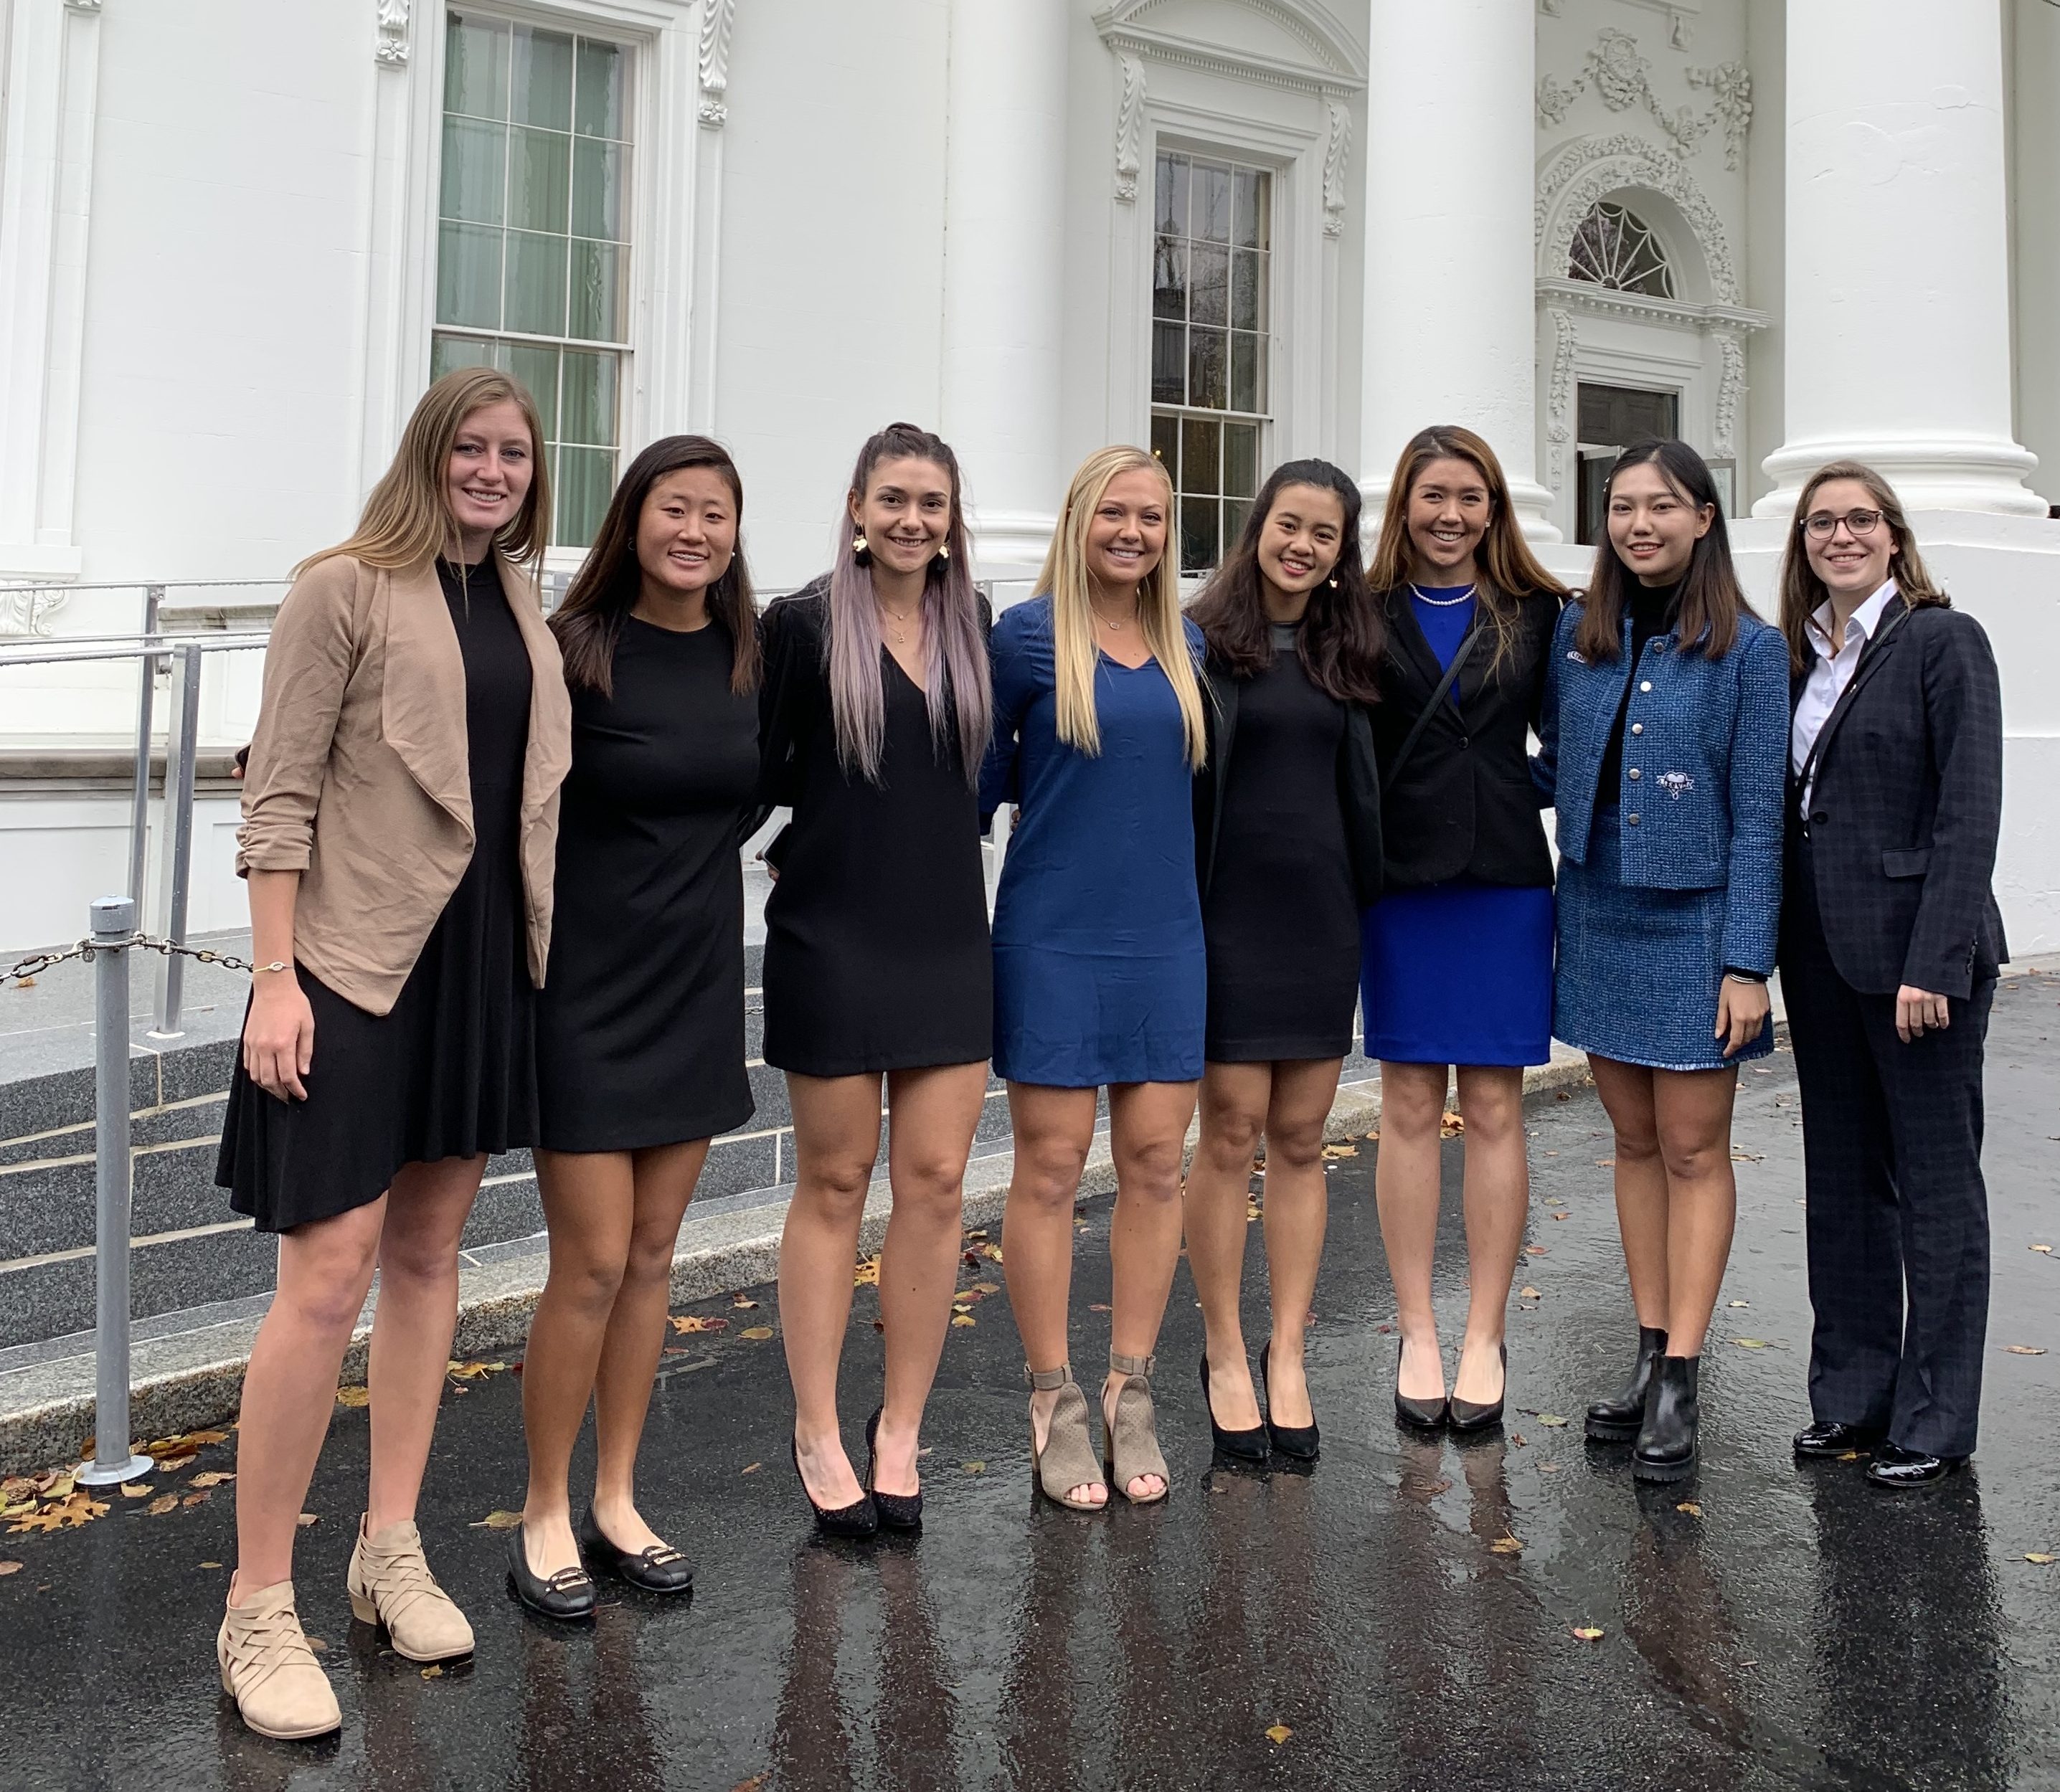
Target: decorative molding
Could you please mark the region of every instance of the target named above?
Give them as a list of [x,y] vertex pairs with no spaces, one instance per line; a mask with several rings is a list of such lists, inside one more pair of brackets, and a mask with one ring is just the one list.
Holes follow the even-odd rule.
[[64,0],[68,10],[82,14],[98,14],[102,11],[103,0]]
[[373,54],[375,62],[382,68],[397,70],[405,67],[409,58],[411,0],[376,0],[376,33]]
[[1607,288],[1567,277],[1542,277],[1535,283],[1538,297],[1550,305],[1579,314],[1687,327],[1717,325],[1747,333],[1766,328],[1771,321],[1767,313],[1739,306],[1663,299]]
[[1236,79],[1329,97],[1362,90],[1366,84],[1363,50],[1320,0],[1232,0],[1232,3],[1269,21],[1295,41],[1307,53],[1300,60],[1227,50],[1154,26],[1146,16],[1170,0],[1117,0],[1093,16],[1096,31],[1112,51]]
[[1735,457],[1738,414],[1746,379],[1746,358],[1743,346],[1736,336],[1727,331],[1712,332],[1722,359],[1722,370],[1715,401],[1713,446],[1719,458]]
[[1688,86],[1714,94],[1713,108],[1703,114],[1688,105],[1671,110],[1663,105],[1652,84],[1651,66],[1633,35],[1614,28],[1604,28],[1584,58],[1581,73],[1562,83],[1549,74],[1539,76],[1535,91],[1537,114],[1542,127],[1558,128],[1581,94],[1591,90],[1611,112],[1620,114],[1642,105],[1661,128],[1677,156],[1685,158],[1694,152],[1712,130],[1721,129],[1726,143],[1726,168],[1738,170],[1752,113],[1751,77],[1743,66],[1735,62],[1686,70]]
[[727,74],[737,0],[705,0],[698,42],[697,75],[700,94],[698,115],[700,124],[711,130],[721,130],[727,121]]
[[1574,367],[1578,341],[1576,326],[1569,311],[1556,305],[1547,310],[1555,331],[1555,345],[1550,373],[1547,401],[1547,479],[1551,489],[1556,493],[1564,488],[1566,449],[1574,435],[1570,416],[1574,390]]
[[[0,638],[50,636],[49,618],[65,604],[69,593],[45,590],[12,589],[0,585]],[[75,9],[82,10],[98,10],[98,5]]]
[[1136,199],[1141,165],[1147,84],[1142,62],[1137,55],[1124,51],[1119,57],[1121,81],[1116,136],[1115,196],[1118,201],[1131,204]]
[[1322,195],[1324,214],[1323,232],[1327,237],[1335,239],[1342,235],[1347,202],[1346,176],[1351,148],[1351,115],[1346,106],[1335,98],[1327,102],[1328,132],[1322,170]]
[[1539,277],[1551,280],[1565,276],[1573,234],[1595,202],[1623,190],[1643,188],[1662,194],[1676,205],[1693,230],[1707,268],[1713,301],[1717,305],[1735,308],[1740,304],[1739,283],[1726,229],[1716,210],[1681,161],[1635,133],[1577,139],[1550,157],[1539,178],[1534,218]]
[[1735,172],[1741,167],[1744,143],[1753,114],[1751,77],[1741,64],[1727,63],[1708,67],[1690,67],[1686,72],[1689,86],[1712,92],[1715,112],[1723,129],[1726,146],[1725,164],[1727,170]]

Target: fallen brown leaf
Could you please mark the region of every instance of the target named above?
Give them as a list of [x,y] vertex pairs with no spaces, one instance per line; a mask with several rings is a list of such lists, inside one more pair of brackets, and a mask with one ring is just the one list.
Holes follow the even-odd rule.
[[126,1499],[146,1499],[150,1497],[154,1490],[150,1483],[142,1482],[132,1482],[121,1484],[122,1495]]
[[2034,1551],[2025,1554],[2024,1559],[2028,1563],[2038,1565],[2049,1565],[2054,1562],[2057,1557],[2052,1553],[2042,1551]]
[[998,1264],[1002,1263],[1004,1260],[1002,1249],[999,1247],[990,1243],[983,1245],[980,1248],[980,1254],[988,1260]]
[[1703,1515],[1703,1509],[1699,1503],[1692,1501],[1683,1501],[1677,1504],[1677,1511],[1692,1518],[1701,1519]]
[[[162,1472],[175,1473],[190,1466],[195,1459],[194,1454],[190,1452],[182,1455],[165,1456],[157,1459],[157,1466]],[[362,1404],[361,1401],[345,1403]]]
[[855,1287],[878,1285],[880,1279],[880,1260],[877,1254],[859,1259],[855,1267],[853,1284]]
[[1357,1147],[1344,1144],[1327,1144],[1321,1148],[1322,1159],[1333,1161],[1355,1158],[1358,1154]]
[[[341,1387],[337,1391],[336,1400],[338,1405],[350,1408],[361,1408],[369,1405],[369,1388],[364,1386]],[[170,1464],[160,1464],[166,1467]]]
[[444,1670],[441,1666],[433,1664],[421,1668],[421,1677],[426,1680],[443,1677]]
[[2012,1344],[2004,1347],[2006,1353],[2021,1355],[2033,1356],[2046,1354],[2046,1347],[2029,1346],[2022,1344]]
[[191,1507],[206,1502],[212,1497],[210,1491],[204,1490],[200,1491],[190,1494],[184,1498],[182,1503],[186,1507]]
[[180,1503],[178,1495],[165,1495],[154,1499],[146,1509],[147,1515],[162,1515],[178,1508]]
[[676,1334],[688,1335],[720,1331],[728,1329],[729,1321],[723,1317],[693,1315],[671,1316],[670,1323]]
[[1551,1414],[1540,1413],[1536,1415],[1540,1424],[1550,1427],[1563,1427],[1568,1422],[1563,1416]]
[[733,1307],[741,1310],[752,1310],[757,1308],[759,1303],[739,1292],[733,1296]]
[[1507,1535],[1503,1537],[1491,1541],[1488,1547],[1491,1553],[1504,1555],[1514,1555],[1520,1554],[1523,1547],[1522,1542],[1512,1535]]
[[984,1459],[973,1459],[961,1463],[962,1472],[974,1475],[984,1473],[988,1467]]
[[1519,1291],[1519,1298],[1528,1299],[1538,1299],[1542,1298],[1541,1292],[1534,1287],[1527,1285]]
[[961,1311],[956,1313],[950,1322],[952,1327],[969,1327],[976,1325],[976,1320],[968,1313]]
[[0,1578],[19,1572],[25,1565],[18,1560],[0,1560]]
[[497,1510],[491,1512],[482,1520],[474,1522],[469,1527],[500,1531],[513,1529],[521,1523],[521,1512]]
[[739,1335],[745,1339],[754,1341],[762,1341],[771,1339],[774,1335],[773,1328],[769,1326],[758,1325],[745,1328]]
[[1731,1342],[1737,1347],[1750,1350],[1760,1350],[1767,1347],[1766,1341],[1759,1338],[1733,1338]]
[[1587,1642],[1591,1642],[1601,1639],[1606,1634],[1601,1628],[1591,1626],[1574,1626],[1571,1633],[1575,1638]]
[[757,1472],[762,1467],[762,1463],[756,1462],[746,1466],[741,1472],[746,1475]]
[[319,1522],[319,1515],[312,1512],[302,1511],[297,1517],[297,1527],[304,1528],[314,1525]]
[[190,1484],[195,1489],[206,1489],[234,1482],[236,1478],[234,1473],[228,1471],[210,1471],[194,1476]]
[[1549,1254],[1548,1248],[1537,1243],[1529,1243],[1523,1247],[1525,1254],[1534,1256],[1540,1256]]
[[2036,1243],[2027,1247],[2031,1251],[2039,1254],[2053,1255],[2054,1248],[2052,1244],[2046,1243]]
[[1264,1733],[1268,1739],[1277,1746],[1283,1746],[1291,1738],[1293,1732],[1290,1727],[1276,1721]]

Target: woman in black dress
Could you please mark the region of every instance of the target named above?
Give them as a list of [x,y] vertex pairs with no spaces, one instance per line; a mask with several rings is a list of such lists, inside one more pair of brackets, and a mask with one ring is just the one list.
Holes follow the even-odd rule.
[[[792,1452],[804,1491],[822,1527],[845,1535],[920,1524],[919,1430],[948,1324],[958,1260],[964,1170],[984,1099],[992,1032],[992,966],[975,783],[990,728],[986,606],[972,585],[957,461],[941,439],[898,423],[867,441],[854,470],[832,572],[765,612],[761,799],[793,812],[765,856],[777,880],[766,909],[765,1058],[787,1073],[798,1164],[780,1258],[780,1312],[796,1411]],[[859,1227],[880,1141],[884,1078],[892,1206],[879,1275],[886,1351],[885,1399],[868,1425],[868,1476],[860,1483],[843,1447],[835,1399]]]
[[277,1291],[257,1336],[243,1387],[237,1491],[238,1559],[217,1646],[222,1679],[250,1727],[271,1737],[309,1737],[337,1727],[337,1704],[295,1615],[291,1552],[341,1365],[376,1264],[381,1276],[369,1371],[373,1423],[369,1492],[346,1582],[354,1614],[384,1626],[397,1654],[421,1661],[469,1653],[473,1632],[429,1571],[413,1518],[455,1327],[459,1241],[488,1156],[536,1140],[534,997],[549,956],[558,786],[568,761],[569,710],[557,651],[527,575],[549,538],[549,501],[537,412],[521,385],[489,368],[449,373],[424,394],[352,537],[302,565],[274,623],[244,793],[238,869],[248,877],[257,972],[226,1118],[218,1175],[237,1209],[279,1236]]
[[[1190,613],[1208,640],[1209,762],[1195,781],[1196,856],[1209,971],[1200,1142],[1186,1186],[1186,1237],[1208,1337],[1200,1371],[1217,1446],[1233,1455],[1315,1456],[1319,1437],[1304,1377],[1303,1347],[1327,1222],[1322,1132],[1351,1040],[1359,966],[1359,911],[1379,895],[1382,853],[1379,788],[1368,706],[1375,699],[1383,631],[1365,589],[1359,544],[1360,495],[1352,478],[1328,462],[1304,459],[1277,468],[1256,495],[1241,536]],[[1240,1310],[1249,1180],[1260,1137],[1265,1137],[1264,1222],[1272,1319],[1260,1367],[1268,1400],[1262,1427],[1243,1339]]]
[[[590,1617],[596,1592],[585,1567],[597,1561],[653,1592],[688,1591],[692,1565],[649,1528],[634,1503],[633,1468],[661,1351],[677,1235],[713,1135],[738,1127],[753,1112],[745,1066],[743,904],[739,832],[754,804],[758,767],[757,611],[740,537],[741,480],[728,453],[706,437],[676,435],[651,444],[626,469],[586,561],[550,624],[563,653],[573,715],[573,762],[562,799],[554,945],[537,1025],[542,1129],[536,1159],[551,1257],[525,1355],[523,1393],[530,1473],[522,1526],[510,1536],[510,1577],[525,1603],[553,1617]],[[596,1491],[575,1539],[568,1497],[568,1465],[591,1395],[596,1409]]]

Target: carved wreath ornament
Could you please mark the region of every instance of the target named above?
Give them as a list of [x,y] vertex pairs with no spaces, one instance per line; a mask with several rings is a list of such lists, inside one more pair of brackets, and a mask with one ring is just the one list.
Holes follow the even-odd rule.
[[1651,83],[1651,67],[1633,36],[1611,27],[1599,33],[1596,46],[1587,52],[1581,74],[1564,83],[1547,74],[1539,78],[1535,99],[1539,119],[1547,127],[1559,126],[1576,100],[1591,88],[1611,112],[1621,113],[1643,105],[1657,122],[1677,156],[1690,155],[1712,130],[1723,130],[1727,169],[1738,170],[1752,113],[1751,88],[1748,70],[1737,62],[1686,70],[1689,86],[1712,93],[1715,102],[1707,114],[1699,114],[1690,105],[1671,110],[1663,105]]

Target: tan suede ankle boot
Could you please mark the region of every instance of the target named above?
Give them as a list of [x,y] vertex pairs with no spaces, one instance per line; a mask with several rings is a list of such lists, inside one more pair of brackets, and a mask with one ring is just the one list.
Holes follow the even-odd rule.
[[363,1516],[349,1569],[346,1584],[353,1613],[361,1621],[385,1626],[396,1652],[413,1661],[432,1662],[472,1654],[474,1633],[465,1618],[428,1569],[417,1526],[405,1520],[368,1535]]
[[333,1691],[306,1640],[295,1610],[293,1582],[285,1580],[249,1594],[242,1603],[227,1606],[218,1638],[218,1657],[224,1689],[235,1698],[245,1724],[260,1734],[280,1739],[299,1739],[325,1734],[339,1728],[341,1717]]

